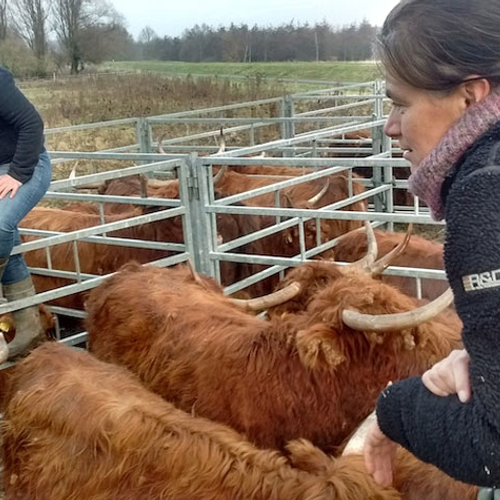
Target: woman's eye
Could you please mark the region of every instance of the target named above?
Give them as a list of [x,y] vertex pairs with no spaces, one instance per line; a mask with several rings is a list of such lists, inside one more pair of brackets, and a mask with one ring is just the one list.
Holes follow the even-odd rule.
[[396,102],[391,102],[391,106],[393,110],[400,112],[404,112],[404,105],[401,104]]

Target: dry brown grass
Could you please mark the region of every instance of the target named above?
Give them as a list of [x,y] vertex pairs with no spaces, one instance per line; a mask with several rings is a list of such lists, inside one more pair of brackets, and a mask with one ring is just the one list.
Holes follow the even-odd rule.
[[266,84],[254,79],[236,82],[221,78],[164,77],[153,74],[100,74],[73,79],[42,82],[23,89],[41,113],[48,128],[110,120],[114,119],[147,116],[223,105],[283,95],[286,91],[285,84],[278,83]]
[[[285,85],[280,83],[266,83],[253,79],[236,82],[221,78],[168,77],[151,74],[98,74],[62,80],[31,83],[22,89],[41,113],[47,129],[118,119],[140,117],[199,109],[279,96],[287,92]],[[97,151],[134,144],[136,140],[135,126],[131,124],[91,130],[71,131],[47,135],[46,146],[50,151]],[[166,137],[177,137],[215,129],[217,124],[195,125],[175,125],[155,126],[153,133],[153,141],[166,132]],[[80,160],[77,164],[78,174],[128,167],[131,163]],[[226,117],[259,116],[278,116],[279,111],[275,103],[261,107],[229,112]],[[75,162],[69,162],[54,169],[54,179],[67,177]],[[276,127],[270,136],[257,136],[259,142],[276,138],[280,128]],[[232,137],[233,145],[248,143],[248,137]],[[213,140],[206,140],[205,144],[214,145]]]

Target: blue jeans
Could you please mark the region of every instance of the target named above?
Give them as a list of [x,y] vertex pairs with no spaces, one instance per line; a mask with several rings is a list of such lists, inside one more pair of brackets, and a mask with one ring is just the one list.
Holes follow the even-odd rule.
[[[17,225],[41,199],[49,187],[51,180],[51,164],[49,154],[44,151],[40,156],[31,179],[20,187],[12,200],[7,194],[0,202],[0,258],[8,258],[14,246],[21,243]],[[1,280],[2,284],[10,284],[23,280],[29,276],[29,272],[23,257],[20,253],[10,257]],[[0,166],[0,175],[6,174],[9,168],[9,164]]]

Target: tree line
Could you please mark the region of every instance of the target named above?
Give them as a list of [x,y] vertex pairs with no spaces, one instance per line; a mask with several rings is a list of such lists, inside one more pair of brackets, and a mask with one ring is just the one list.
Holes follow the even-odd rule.
[[324,61],[339,60],[343,61],[366,60],[371,58],[372,44],[377,28],[367,21],[339,28],[333,27],[325,21],[316,25],[290,23],[275,27],[264,27],[232,24],[228,27],[221,26],[215,29],[205,24],[188,29],[179,37],[159,36],[150,28],[143,29],[136,43],[138,57],[145,59],[176,60],[194,62],[257,62],[298,60],[303,61]]
[[149,27],[145,27],[135,41],[127,29],[125,19],[108,0],[0,0],[0,63],[8,67],[18,76],[43,76],[52,71],[69,69],[72,74],[78,74],[89,64],[110,60],[163,60],[197,62],[223,62],[298,61],[365,60],[371,58],[371,44],[377,29],[367,21],[342,27],[333,27],[325,21],[313,25],[292,22],[275,27],[249,26],[245,24],[214,27],[203,24],[185,30],[181,36],[159,36]]

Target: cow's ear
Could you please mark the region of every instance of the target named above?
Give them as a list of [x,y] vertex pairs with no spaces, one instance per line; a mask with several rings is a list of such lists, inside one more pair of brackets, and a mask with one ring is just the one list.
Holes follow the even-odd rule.
[[284,193],[282,197],[281,195],[281,199],[282,207],[285,208],[294,208],[292,200],[288,193]]
[[319,368],[324,367],[330,369],[334,369],[338,366],[346,361],[342,346],[337,337],[332,335],[331,329],[323,323],[318,323],[306,329],[299,331],[296,336],[296,345],[300,359],[303,365],[309,368]]
[[285,244],[290,245],[293,243],[294,239],[292,231],[292,229],[288,229],[284,231],[283,236],[285,243]]

